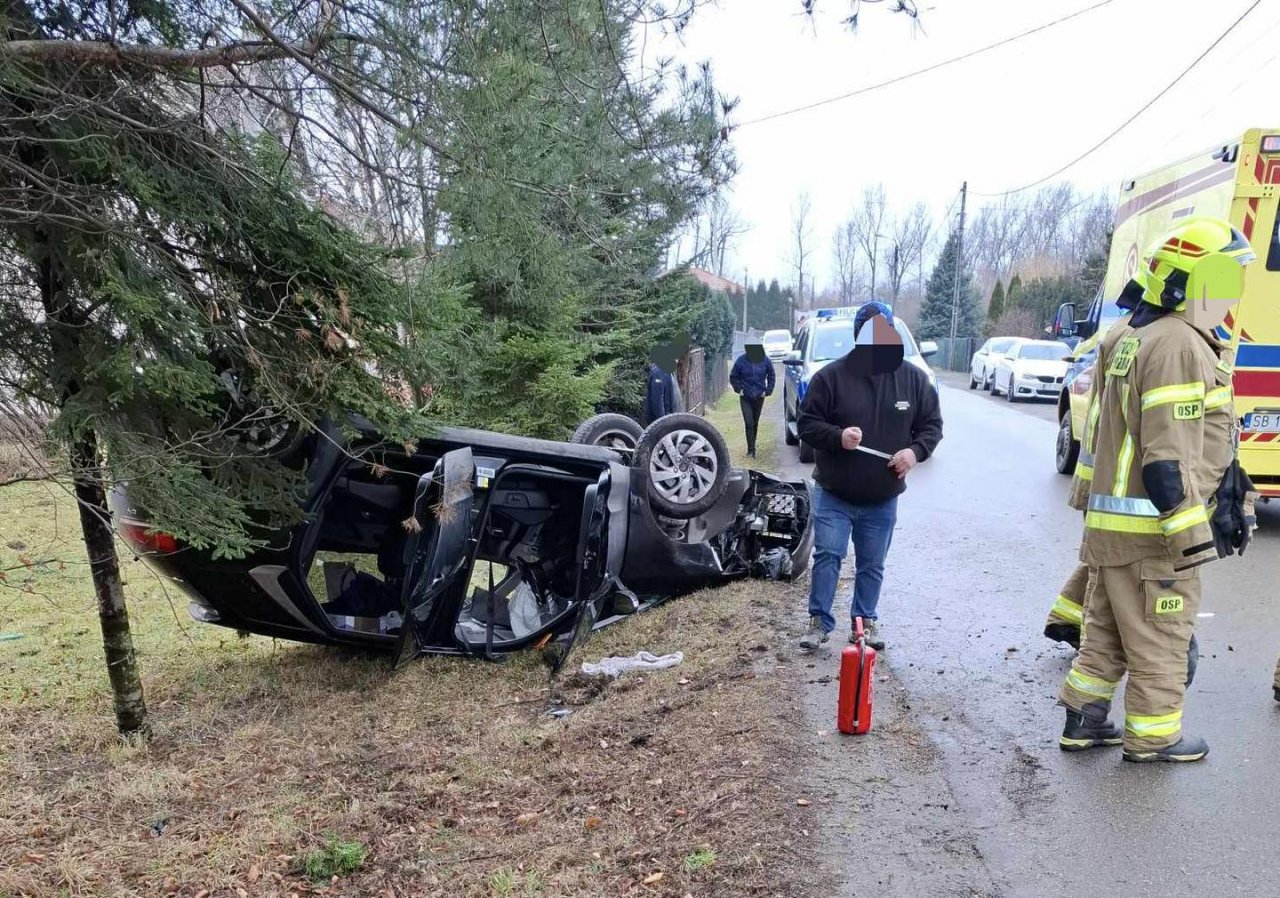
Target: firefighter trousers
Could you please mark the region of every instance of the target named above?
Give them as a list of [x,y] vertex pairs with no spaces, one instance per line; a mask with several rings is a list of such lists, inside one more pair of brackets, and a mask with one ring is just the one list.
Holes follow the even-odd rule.
[[1087,597],[1083,643],[1058,697],[1063,704],[1077,711],[1094,702],[1108,705],[1126,671],[1129,677],[1125,698],[1124,748],[1136,752],[1162,749],[1179,741],[1188,661],[1187,651],[1202,593],[1198,567],[1175,573],[1171,561],[1158,557],[1123,566],[1097,567],[1091,594]]
[[1046,626],[1065,624],[1079,628],[1083,627],[1085,597],[1087,593],[1089,577],[1089,567],[1081,563],[1073,571],[1063,585],[1048,614]]

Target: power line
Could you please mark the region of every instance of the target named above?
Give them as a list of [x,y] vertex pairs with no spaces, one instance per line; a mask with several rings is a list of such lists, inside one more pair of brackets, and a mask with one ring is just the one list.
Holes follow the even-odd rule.
[[1025,191],[1043,184],[1071,168],[1104,146],[1131,124],[1179,83],[1224,40],[1260,5],[1261,0],[1253,0],[1250,6],[1198,56],[1168,84],[1120,125],[1084,152],[1056,170],[1028,184],[1008,190],[995,192],[986,192],[974,191],[975,195],[987,197],[1004,196]]
[[801,106],[783,110],[740,123],[734,128],[742,128],[788,116],[858,96],[920,76],[998,48],[1066,22],[1112,3],[1115,0],[1101,0],[1093,5],[1028,30],[966,53],[890,79],[845,93],[820,100]]

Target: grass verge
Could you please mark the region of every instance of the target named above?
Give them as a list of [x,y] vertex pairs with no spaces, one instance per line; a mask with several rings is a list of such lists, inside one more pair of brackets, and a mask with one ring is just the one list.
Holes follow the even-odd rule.
[[730,452],[733,465],[770,472],[776,470],[778,459],[778,429],[776,424],[782,400],[781,376],[779,372],[777,385],[773,394],[765,399],[757,435],[757,457],[753,459],[746,455],[746,441],[744,424],[738,395],[731,390],[727,391],[717,402],[707,408],[705,416],[724,436]]
[[[70,501],[45,485],[23,485],[0,489],[1,631],[24,634],[0,647],[0,895],[219,898],[326,895],[402,898],[406,896],[795,895],[805,811],[796,805],[798,743],[776,618],[786,584],[744,582],[682,598],[594,635],[570,665],[609,654],[684,651],[685,663],[671,670],[601,682],[567,671],[553,685],[533,655],[498,664],[431,658],[392,675],[383,659],[250,637],[184,621],[160,583],[137,564],[128,565],[130,608],[156,737],[148,744],[120,744],[115,736],[88,576]],[[573,712],[562,720],[546,714],[553,701]]]

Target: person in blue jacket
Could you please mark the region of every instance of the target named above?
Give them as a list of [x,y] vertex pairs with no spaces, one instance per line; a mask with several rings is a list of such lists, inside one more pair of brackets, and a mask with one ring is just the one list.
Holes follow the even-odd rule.
[[687,352],[689,347],[689,336],[682,332],[675,339],[659,343],[651,349],[648,369],[643,423],[647,426],[659,418],[684,409],[674,376],[679,358]]
[[762,343],[747,343],[743,354],[736,359],[730,374],[730,383],[734,391],[739,394],[745,429],[748,456],[755,458],[757,435],[764,399],[774,391],[776,379],[773,363],[768,359]]

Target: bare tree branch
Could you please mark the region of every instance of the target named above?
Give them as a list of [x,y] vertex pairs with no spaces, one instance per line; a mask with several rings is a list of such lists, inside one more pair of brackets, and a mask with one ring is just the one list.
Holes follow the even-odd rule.
[[[68,63],[91,65],[119,65],[131,63],[167,70],[185,70],[227,67],[284,58],[290,54],[286,47],[270,42],[256,41],[239,42],[198,49],[190,49],[151,45],[121,45],[95,41],[57,40],[0,40],[0,58],[6,57],[39,64]],[[302,55],[314,54],[316,47],[292,44],[293,51]]]

